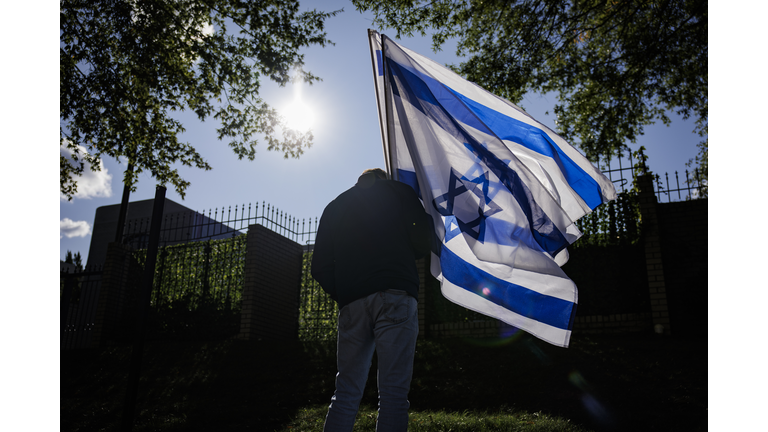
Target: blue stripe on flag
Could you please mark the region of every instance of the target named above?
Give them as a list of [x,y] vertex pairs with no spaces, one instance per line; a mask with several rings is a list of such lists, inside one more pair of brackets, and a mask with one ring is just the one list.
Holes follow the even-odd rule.
[[554,297],[548,296],[518,285],[503,280],[473,266],[462,259],[443,244],[440,262],[443,276],[452,283],[489,301],[515,313],[533,320],[544,323],[557,328],[567,330],[571,329],[571,321],[576,309],[574,303]]
[[406,170],[399,168],[397,169],[398,175],[398,179],[399,181],[407,184],[413,188],[416,192],[419,198],[422,199],[422,198],[417,178],[415,171]]
[[381,50],[380,50],[376,50],[376,56],[377,64],[378,76],[383,76],[382,52]]
[[[533,200],[530,192],[517,173],[472,137],[463,131],[454,118],[458,116],[465,117],[473,115],[464,105],[458,102],[453,104],[454,113],[447,113],[444,104],[438,102],[431,90],[424,81],[407,69],[387,58],[389,72],[398,76],[405,85],[402,89],[393,84],[391,91],[402,98],[400,91],[405,91],[408,99],[413,106],[438,124],[447,132],[466,144],[469,150],[473,152],[501,181],[517,201],[527,218],[534,239],[543,250],[554,256],[570,244],[546,214]],[[448,93],[450,98],[447,102],[457,99],[452,93]],[[444,111],[436,114],[436,110]]]
[[[552,158],[563,173],[569,185],[584,201],[592,210],[602,203],[601,189],[597,182],[591,177],[553,142],[547,133],[536,127],[525,123],[489,108],[451,89],[449,90],[464,102],[477,117],[501,139],[516,142],[531,150],[548,157]],[[467,124],[480,123],[473,117]]]

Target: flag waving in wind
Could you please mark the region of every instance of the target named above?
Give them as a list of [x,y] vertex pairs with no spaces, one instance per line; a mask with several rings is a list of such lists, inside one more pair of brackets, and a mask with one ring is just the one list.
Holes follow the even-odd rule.
[[581,154],[560,137],[513,104],[481,88],[431,60],[397,44],[385,36],[369,29],[369,40],[387,170],[394,179],[408,184],[415,189],[435,223],[436,236],[442,243],[433,248],[431,272],[440,282],[443,295],[452,302],[512,325],[554,345],[568,347],[578,297],[576,286],[559,267],[567,261],[567,247],[582,235],[573,223],[604,202],[616,199],[616,192],[611,182]]

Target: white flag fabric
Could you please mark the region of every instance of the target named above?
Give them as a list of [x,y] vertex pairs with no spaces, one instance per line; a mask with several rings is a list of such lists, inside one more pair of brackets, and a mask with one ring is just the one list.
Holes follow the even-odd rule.
[[578,298],[576,286],[559,267],[567,260],[567,247],[582,235],[573,223],[601,204],[617,197],[612,183],[580,153],[559,136],[515,105],[483,89],[433,61],[397,44],[385,36],[369,29],[369,39],[387,170],[394,179],[409,184],[416,190],[435,223],[436,236],[442,243],[433,247],[431,272],[440,282],[443,295],[452,302],[512,325],[554,345],[568,347]]

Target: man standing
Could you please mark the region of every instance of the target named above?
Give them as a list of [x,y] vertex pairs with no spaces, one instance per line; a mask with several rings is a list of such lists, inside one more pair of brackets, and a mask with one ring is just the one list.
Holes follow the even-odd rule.
[[379,403],[377,431],[403,431],[407,429],[409,403],[407,399],[410,386],[418,327],[417,304],[419,281],[415,260],[429,253],[431,234],[431,221],[413,189],[404,183],[386,179],[386,174],[381,168],[364,171],[357,184],[339,196],[326,207],[320,221],[312,261],[312,274],[322,287],[339,305],[336,388],[325,422],[325,431],[351,431],[363,393],[374,350],[377,352]]

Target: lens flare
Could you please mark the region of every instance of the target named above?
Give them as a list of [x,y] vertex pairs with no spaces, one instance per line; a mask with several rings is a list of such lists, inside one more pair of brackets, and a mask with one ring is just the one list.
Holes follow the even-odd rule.
[[592,387],[586,379],[582,376],[580,372],[573,370],[568,376],[569,382],[582,392],[581,399],[584,407],[589,414],[597,421],[605,425],[611,425],[615,422],[612,415],[609,411],[597,398],[594,394]]

